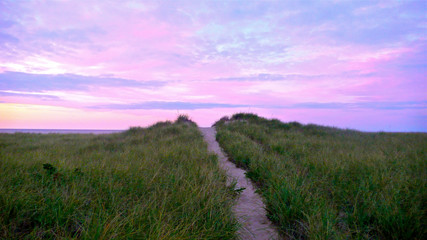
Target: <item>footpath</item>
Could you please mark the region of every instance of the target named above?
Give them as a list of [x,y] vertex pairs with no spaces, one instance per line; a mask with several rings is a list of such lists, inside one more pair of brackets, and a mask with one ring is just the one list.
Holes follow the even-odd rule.
[[216,132],[214,128],[200,128],[205,140],[208,144],[208,149],[218,155],[219,163],[220,167],[225,170],[228,176],[228,184],[232,184],[236,180],[236,189],[243,189],[239,195],[236,203],[233,208],[234,213],[241,226],[237,233],[239,238],[239,239],[250,240],[275,240],[280,238],[275,228],[266,216],[265,206],[260,196],[255,192],[255,188],[248,178],[246,178],[244,170],[236,167],[234,163],[230,162],[223,152],[216,140]]

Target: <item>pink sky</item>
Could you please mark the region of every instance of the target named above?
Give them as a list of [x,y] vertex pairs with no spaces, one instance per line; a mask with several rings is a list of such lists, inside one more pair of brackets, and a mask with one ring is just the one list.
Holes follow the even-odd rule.
[[238,112],[252,112],[268,118],[277,118],[283,121],[296,121],[369,131],[427,131],[427,32],[426,1],[262,1],[33,1],[0,1],[0,128],[87,129],[125,129],[131,126],[146,126],[159,121],[175,119],[178,114],[187,114],[201,126],[209,126],[221,117]]

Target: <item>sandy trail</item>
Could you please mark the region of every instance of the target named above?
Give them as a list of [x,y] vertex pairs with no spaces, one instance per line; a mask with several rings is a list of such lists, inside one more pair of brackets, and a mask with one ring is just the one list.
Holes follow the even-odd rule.
[[200,128],[201,131],[208,145],[209,150],[216,153],[219,158],[219,165],[227,172],[229,185],[233,180],[237,181],[236,189],[245,188],[239,196],[237,202],[233,208],[234,213],[242,227],[237,232],[239,238],[246,240],[262,240],[279,239],[279,236],[275,228],[266,216],[265,206],[262,201],[261,197],[256,193],[254,187],[250,181],[250,180],[245,177],[245,170],[238,168],[231,162],[227,158],[221,149],[216,139],[216,132],[214,128]]

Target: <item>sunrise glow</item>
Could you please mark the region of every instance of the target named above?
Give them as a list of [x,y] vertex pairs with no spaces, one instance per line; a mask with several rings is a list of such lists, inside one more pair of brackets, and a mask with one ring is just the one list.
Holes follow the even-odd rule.
[[125,129],[131,126],[147,126],[158,121],[173,120],[180,114],[187,114],[201,126],[209,126],[223,116],[239,112],[252,112],[267,118],[318,124],[369,131],[427,131],[427,1],[316,1],[80,1],[0,1],[0,128],[95,129]]

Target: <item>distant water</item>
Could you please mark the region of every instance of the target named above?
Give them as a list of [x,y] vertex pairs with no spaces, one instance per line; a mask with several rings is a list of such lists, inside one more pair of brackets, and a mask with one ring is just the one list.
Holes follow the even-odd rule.
[[76,129],[0,129],[0,133],[34,133],[47,134],[51,133],[62,134],[106,134],[117,133],[125,131],[126,130],[92,130],[86,129],[82,130]]

